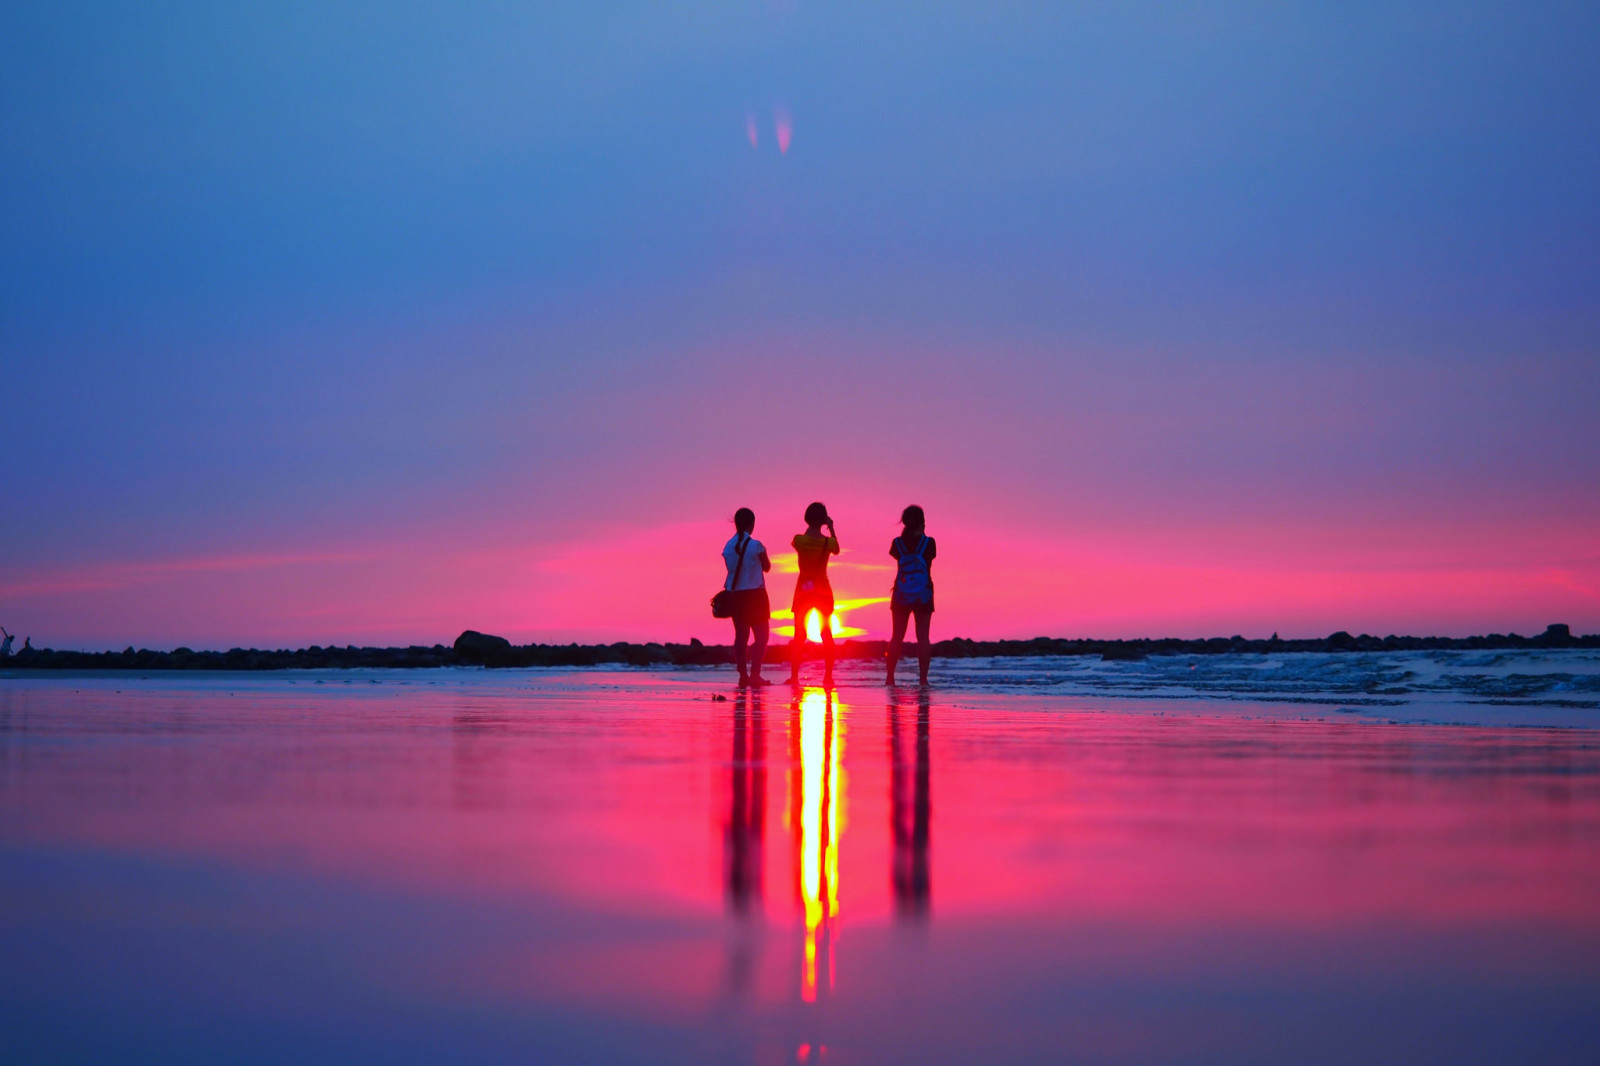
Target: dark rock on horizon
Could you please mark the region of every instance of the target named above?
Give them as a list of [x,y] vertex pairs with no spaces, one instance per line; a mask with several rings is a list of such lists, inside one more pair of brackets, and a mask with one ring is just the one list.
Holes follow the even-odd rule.
[[1556,623],[1548,625],[1544,633],[1533,639],[1537,643],[1548,646],[1567,646],[1575,642],[1568,624]]
[[466,630],[460,634],[454,643],[453,650],[463,661],[474,662],[486,662],[491,659],[509,655],[513,648],[508,639],[471,630]]

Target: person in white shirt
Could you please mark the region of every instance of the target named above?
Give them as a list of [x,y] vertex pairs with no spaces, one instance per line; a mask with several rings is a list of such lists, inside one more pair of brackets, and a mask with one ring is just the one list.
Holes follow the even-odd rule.
[[[740,687],[757,687],[767,684],[760,673],[769,637],[770,605],[763,575],[772,567],[765,547],[752,536],[755,519],[752,509],[741,508],[734,514],[735,534],[727,543],[722,552],[727,571],[724,588],[732,593],[735,661],[738,669]],[[747,655],[747,641],[753,634],[754,642]]]

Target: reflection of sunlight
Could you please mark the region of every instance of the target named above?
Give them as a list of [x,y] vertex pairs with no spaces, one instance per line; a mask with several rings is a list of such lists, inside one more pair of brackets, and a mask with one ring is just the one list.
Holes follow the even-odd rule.
[[801,889],[807,930],[814,930],[820,922],[821,834],[821,807],[824,772],[824,752],[826,721],[826,693],[818,689],[811,689],[804,694],[801,704],[802,801],[801,814]]
[[831,941],[833,920],[838,917],[838,836],[840,823],[839,722],[826,690],[812,688],[803,693],[799,706],[800,794],[798,828],[798,884],[804,915],[805,938],[801,980],[801,999],[812,1003],[817,997],[819,940],[821,949],[827,952],[827,986],[831,991],[834,981]]

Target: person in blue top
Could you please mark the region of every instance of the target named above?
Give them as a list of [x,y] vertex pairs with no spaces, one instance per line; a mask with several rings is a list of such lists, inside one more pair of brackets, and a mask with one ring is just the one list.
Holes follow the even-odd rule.
[[[735,643],[735,659],[741,688],[766,685],[761,672],[769,637],[770,607],[764,576],[772,567],[764,544],[753,538],[755,516],[750,508],[739,508],[734,515],[735,535],[726,543],[722,553],[727,571],[724,588],[732,593],[732,615]],[[754,644],[747,654],[747,641],[754,634]]]
[[919,505],[905,507],[901,517],[904,532],[892,542],[889,554],[898,562],[891,600],[893,635],[887,655],[887,685],[895,684],[896,667],[902,651],[908,620],[915,618],[918,644],[919,684],[927,685],[931,655],[930,626],[935,603],[930,569],[936,555],[936,542],[926,534],[924,511]]

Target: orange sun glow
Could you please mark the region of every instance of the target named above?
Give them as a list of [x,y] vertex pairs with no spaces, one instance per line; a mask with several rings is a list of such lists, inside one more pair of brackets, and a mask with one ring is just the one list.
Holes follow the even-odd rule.
[[[863,636],[867,633],[866,629],[849,625],[841,620],[841,616],[859,608],[888,602],[886,597],[841,600],[836,602],[834,612],[828,616],[827,623],[829,631],[836,640]],[[813,642],[821,642],[824,623],[820,611],[813,610],[808,613],[805,623],[806,638]],[[793,612],[787,608],[772,611],[772,617],[776,620],[793,620]],[[795,636],[795,626],[789,625],[774,630],[779,636]]]

